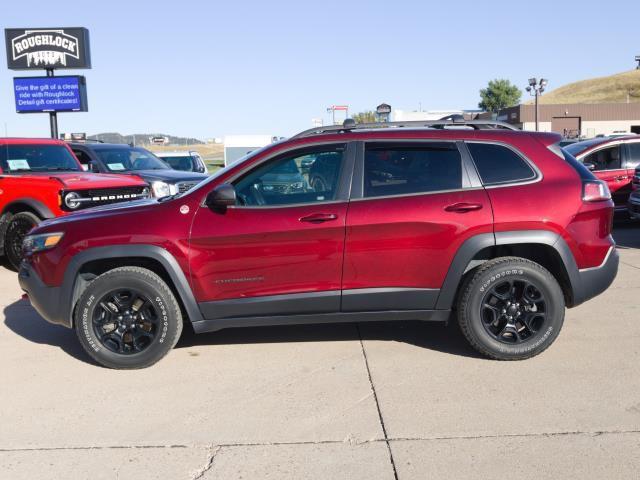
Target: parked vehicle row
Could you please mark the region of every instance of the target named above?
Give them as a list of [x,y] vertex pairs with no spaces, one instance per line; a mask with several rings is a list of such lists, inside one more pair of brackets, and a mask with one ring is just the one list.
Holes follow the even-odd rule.
[[79,342],[96,361],[111,368],[142,368],[161,360],[176,343],[186,323],[197,333],[242,326],[394,320],[457,321],[466,339],[480,353],[494,359],[519,360],[535,356],[550,346],[560,333],[566,307],[575,307],[606,290],[616,275],[619,260],[611,234],[614,206],[608,186],[559,145],[559,135],[513,131],[496,122],[464,122],[464,128],[446,129],[450,121],[416,125],[408,123],[316,128],[258,150],[185,192],[91,209],[43,222],[26,236],[19,280],[31,303],[46,320],[75,329]]
[[158,198],[183,192],[207,178],[204,174],[182,172],[174,170],[146,150],[123,145],[95,143],[67,144],[56,139],[0,139],[0,251],[13,268],[18,269],[22,256],[22,244],[25,235],[42,221],[91,207],[150,197]]
[[597,138],[576,143],[564,147],[566,151],[573,155],[580,161],[600,179],[606,182],[610,190],[618,213],[627,213],[629,199],[631,194],[634,176],[636,169],[640,164],[640,136],[636,135],[629,136],[622,136]]

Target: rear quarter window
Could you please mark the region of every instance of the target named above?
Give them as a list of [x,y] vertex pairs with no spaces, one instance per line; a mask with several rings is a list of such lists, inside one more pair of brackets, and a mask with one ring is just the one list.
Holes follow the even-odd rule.
[[528,163],[518,154],[506,146],[496,144],[467,142],[467,145],[482,181],[484,185],[496,185],[528,181],[536,178],[536,173]]

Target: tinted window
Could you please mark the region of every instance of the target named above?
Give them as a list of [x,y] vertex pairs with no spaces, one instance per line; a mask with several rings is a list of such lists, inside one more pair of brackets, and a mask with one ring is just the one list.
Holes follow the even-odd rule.
[[640,164],[640,142],[628,143],[628,147],[629,157],[627,163],[627,168],[634,168]]
[[[306,151],[288,155],[275,159],[257,167],[235,183],[239,205],[256,206],[285,205],[322,202],[335,200],[338,188],[339,175],[343,160],[344,147],[327,147],[320,150]],[[309,169],[307,165],[315,163],[320,157],[325,168],[322,172],[317,172],[311,179]]]
[[478,143],[467,143],[475,164],[484,185],[492,185],[530,180],[535,177],[535,172],[527,163],[523,158],[510,149],[502,145]]
[[582,160],[584,164],[592,164],[595,166],[594,171],[621,169],[621,163],[620,146],[617,145],[612,147],[602,149],[587,155]]
[[66,147],[59,145],[5,145],[0,147],[0,165],[4,173],[35,172],[60,171],[77,171],[81,169],[76,159],[73,155]]
[[72,150],[82,165],[83,169],[88,171],[90,168],[91,163],[91,159],[88,154],[81,150],[75,149]]
[[169,164],[170,167],[176,170],[185,171],[191,171],[194,169],[193,164],[193,160],[191,156],[171,156],[169,157],[165,156],[161,156],[162,160]]
[[130,147],[132,148],[122,147],[105,148],[101,147],[94,150],[110,172],[115,172],[137,170],[153,170],[170,169],[170,167],[150,152],[142,148]]
[[374,197],[460,189],[462,185],[462,176],[461,159],[458,149],[454,144],[440,143],[425,145],[368,145],[365,152],[364,169],[364,197]]

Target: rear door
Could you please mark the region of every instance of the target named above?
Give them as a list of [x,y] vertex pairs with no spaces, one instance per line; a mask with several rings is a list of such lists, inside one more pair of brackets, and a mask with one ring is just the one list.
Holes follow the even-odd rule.
[[626,167],[622,163],[623,151],[621,143],[600,148],[588,154],[580,159],[584,164],[588,166],[599,179],[607,182],[613,198],[616,208],[626,208],[626,203],[631,190],[631,178]]
[[342,311],[416,310],[434,308],[441,288],[454,256],[461,244],[472,235],[492,232],[492,211],[486,191],[480,186],[478,178],[469,173],[469,159],[461,154],[462,143],[437,141],[409,142],[376,142],[359,143],[351,200],[348,211],[343,282]]

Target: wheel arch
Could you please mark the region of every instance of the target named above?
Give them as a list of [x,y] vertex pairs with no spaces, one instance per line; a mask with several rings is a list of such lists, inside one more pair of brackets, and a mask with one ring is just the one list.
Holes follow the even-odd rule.
[[553,275],[561,286],[567,306],[572,307],[582,302],[578,292],[580,283],[579,272],[574,257],[565,241],[557,233],[542,230],[499,232],[493,234],[483,234],[472,237],[464,242],[456,254],[443,284],[436,306],[437,309],[449,309],[454,306],[460,287],[467,276],[478,267],[487,261],[495,258],[507,256],[515,256],[528,259],[541,265]]
[[202,315],[199,309],[188,280],[174,256],[166,250],[160,247],[152,245],[116,245],[112,246],[91,248],[80,253],[73,258],[66,270],[63,285],[64,296],[68,301],[69,308],[68,317],[72,326],[75,307],[82,294],[94,278],[107,271],[124,266],[137,266],[149,269],[160,276],[170,287],[177,299],[183,312],[191,322],[202,320]]

